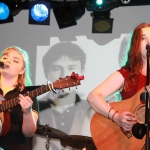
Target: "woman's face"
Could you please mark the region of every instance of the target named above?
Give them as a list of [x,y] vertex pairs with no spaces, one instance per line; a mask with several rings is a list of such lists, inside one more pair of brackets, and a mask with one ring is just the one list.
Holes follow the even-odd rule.
[[22,55],[18,52],[14,50],[11,50],[11,51],[4,55],[2,57],[0,60],[1,61],[5,63],[7,67],[4,69],[0,69],[1,74],[6,75],[10,77],[14,77],[19,75],[20,74],[24,73],[24,61]]
[[143,60],[146,61],[147,57],[146,58],[147,54],[146,56],[147,53],[146,46],[148,43],[150,46],[150,27],[145,27],[147,28],[142,28],[142,35],[141,48],[141,52]]

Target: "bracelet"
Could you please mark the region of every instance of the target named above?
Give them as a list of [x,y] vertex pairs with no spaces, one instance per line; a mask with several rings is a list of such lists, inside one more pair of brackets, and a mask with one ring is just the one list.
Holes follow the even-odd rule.
[[114,122],[114,117],[116,113],[120,113],[117,111],[116,110],[112,116],[112,122]]
[[111,107],[108,112],[108,119],[110,119],[109,116],[110,111],[114,108]]

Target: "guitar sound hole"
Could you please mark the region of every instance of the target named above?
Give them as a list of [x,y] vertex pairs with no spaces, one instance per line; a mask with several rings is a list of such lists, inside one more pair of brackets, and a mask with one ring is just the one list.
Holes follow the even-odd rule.
[[141,123],[142,124],[146,123],[145,122],[145,105],[142,105],[138,106],[138,107],[135,112],[136,118],[137,118],[137,122]]

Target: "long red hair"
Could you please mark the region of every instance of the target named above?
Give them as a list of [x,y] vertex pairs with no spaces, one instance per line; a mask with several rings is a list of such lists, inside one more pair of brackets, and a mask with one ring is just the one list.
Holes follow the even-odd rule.
[[126,67],[129,69],[130,73],[128,78],[125,82],[125,84],[124,89],[127,91],[131,89],[128,89],[129,81],[131,85],[132,84],[136,84],[138,79],[138,75],[142,72],[143,66],[143,62],[141,53],[141,49],[142,33],[143,35],[142,30],[142,28],[150,27],[150,24],[144,23],[141,24],[135,28],[131,41],[131,45],[129,50],[128,53],[128,58],[126,63],[125,66]]
[[143,62],[141,54],[141,48],[142,32],[142,28],[150,27],[150,24],[144,23],[141,24],[135,28],[131,41],[131,45],[128,53],[128,59],[125,65],[125,67],[127,67],[130,71],[130,77],[128,78],[132,79],[136,77],[136,74],[137,76],[140,72],[141,73],[143,66]]

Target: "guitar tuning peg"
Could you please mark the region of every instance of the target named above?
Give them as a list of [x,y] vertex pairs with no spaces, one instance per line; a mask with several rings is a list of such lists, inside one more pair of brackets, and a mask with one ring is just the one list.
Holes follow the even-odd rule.
[[62,90],[61,88],[62,92],[64,92],[63,88]]

